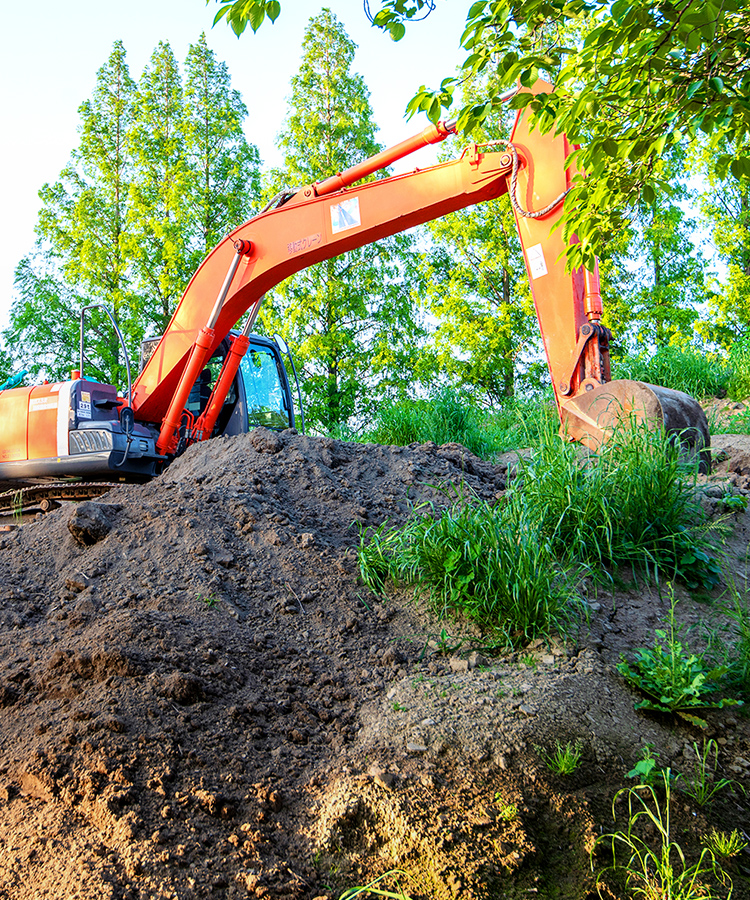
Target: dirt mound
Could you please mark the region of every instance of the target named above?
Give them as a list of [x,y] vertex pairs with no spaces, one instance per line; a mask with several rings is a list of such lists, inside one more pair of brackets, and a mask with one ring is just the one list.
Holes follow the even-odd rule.
[[[339,896],[337,891],[396,865],[410,872],[409,893],[421,898],[496,897],[499,889],[578,898],[591,887],[588,852],[626,770],[649,742],[677,767],[688,766],[693,733],[633,712],[633,697],[611,668],[621,649],[650,642],[666,601],[644,589],[591,598],[594,616],[577,645],[533,646],[521,656],[488,659],[477,635],[465,633],[459,651],[449,654],[442,625],[406,595],[379,602],[357,580],[356,551],[361,529],[403,521],[415,503],[446,504],[459,493],[495,500],[506,487],[507,465],[491,466],[456,445],[399,448],[351,444],[259,429],[248,435],[194,446],[153,483],[119,487],[97,501],[61,508],[0,539],[0,897],[21,900],[47,897],[178,898],[200,896],[306,898]],[[739,781],[748,779],[750,748],[747,724],[723,711],[712,718],[714,733],[722,738],[722,761]],[[580,741],[585,765],[565,784],[546,770],[535,747],[557,739]],[[698,617],[702,609],[685,597],[685,615]],[[717,822],[738,812],[719,806]],[[688,808],[674,814],[693,824]]]
[[732,484],[739,485],[746,489],[750,483],[750,435],[743,435],[720,434],[712,436],[712,453],[713,461],[712,472],[716,475],[728,475]]

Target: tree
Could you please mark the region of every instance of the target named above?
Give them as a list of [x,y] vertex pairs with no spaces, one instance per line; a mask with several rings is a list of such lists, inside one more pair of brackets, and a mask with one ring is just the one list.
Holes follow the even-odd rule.
[[[522,252],[510,203],[507,196],[491,203],[483,203],[454,213],[430,223],[428,228],[435,245],[427,255],[426,296],[430,311],[438,322],[430,343],[435,369],[473,392],[479,402],[493,406],[514,395],[522,363],[539,350],[539,335]],[[503,139],[510,130],[507,111],[500,121],[486,122],[477,136],[481,142]],[[465,86],[465,96],[476,96],[483,91],[485,79]]]
[[[133,359],[146,330],[161,332],[201,258],[226,232],[247,217],[259,191],[258,150],[247,143],[240,127],[246,111],[239,95],[231,89],[226,67],[215,60],[203,37],[188,51],[185,98],[179,69],[168,44],[159,44],[137,88],[129,75],[123,45],[117,42],[107,63],[99,70],[93,97],[80,106],[80,142],[57,182],[41,189],[42,206],[37,227],[38,241],[34,254],[20,263],[15,274],[18,297],[11,310],[11,324],[5,335],[12,355],[24,368],[33,359],[32,369],[51,377],[63,377],[77,363],[79,310],[92,303],[104,303],[112,310]],[[94,312],[87,317],[87,373],[113,384],[124,384],[125,370],[118,341],[105,315]]]
[[739,340],[750,339],[750,177],[735,178],[730,175],[721,176],[717,170],[716,159],[729,152],[736,158],[748,153],[750,146],[738,147],[727,146],[726,142],[706,141],[697,150],[695,157],[695,171],[704,178],[705,187],[700,194],[700,208],[704,221],[709,227],[714,246],[720,259],[726,266],[725,282],[710,299],[711,319],[702,326],[707,335],[729,349]]
[[[417,330],[412,314],[411,278],[417,280],[408,236],[400,235],[312,266],[289,279],[270,295],[261,312],[261,321],[269,332],[280,330],[295,347],[304,369],[304,388],[309,420],[328,432],[367,410],[377,377],[382,391],[408,378],[408,360]],[[331,11],[325,10],[310,21],[305,33],[300,71],[292,80],[288,115],[279,143],[284,153],[284,169],[272,176],[268,193],[275,193],[283,180],[292,185],[311,183],[326,173],[336,173],[378,152],[368,92],[361,76],[351,73],[355,46]]]
[[187,166],[190,178],[181,201],[187,208],[193,223],[189,266],[193,270],[228,231],[250,216],[260,197],[260,160],[257,148],[247,143],[242,126],[248,112],[238,91],[232,90],[226,64],[217,61],[203,34],[197,43],[189,48],[186,63],[186,80],[184,98],[184,130]]
[[[128,199],[133,173],[128,137],[132,122],[132,107],[135,85],[129,74],[122,42],[116,42],[107,63],[99,70],[93,96],[79,107],[81,141],[55,185],[45,184],[40,191],[42,205],[37,226],[39,241],[36,254],[18,264],[15,283],[20,296],[12,306],[6,340],[15,359],[34,360],[33,370],[42,368],[50,377],[62,377],[76,362],[78,354],[78,309],[90,303],[108,303],[132,347],[138,336],[136,307],[130,286],[126,244]],[[119,344],[107,321],[95,314],[89,321],[91,374],[121,380],[125,374]]]
[[[579,240],[570,244],[569,264],[593,263],[595,253],[606,256],[609,243],[622,227],[628,212],[641,200],[648,204],[666,185],[658,163],[665,151],[704,134],[720,136],[731,146],[744,148],[740,154],[723,153],[718,160],[720,175],[729,172],[736,178],[750,176],[750,156],[746,139],[750,136],[750,8],[741,0],[525,0],[476,0],[467,5],[467,24],[460,41],[467,54],[462,68],[465,75],[494,70],[499,78],[483,103],[465,105],[459,115],[460,128],[469,132],[500,109],[502,88],[520,79],[521,85],[532,85],[540,72],[553,79],[555,87],[549,94],[515,96],[512,107],[529,106],[539,129],[566,132],[573,143],[583,144],[575,157],[579,170],[588,174],[576,183],[565,200],[564,233]],[[219,0],[218,19],[225,17],[238,35],[248,22],[255,31],[267,17],[274,21],[282,10],[278,0]],[[434,0],[383,0],[373,22],[399,41],[406,32],[406,24],[434,6]],[[449,77],[435,91],[422,86],[407,107],[413,113],[423,109],[433,121],[452,103],[459,78]],[[586,38],[578,45],[567,40],[571,24],[580,23]]]
[[134,107],[134,120],[130,140],[136,173],[131,191],[131,202],[128,219],[128,250],[132,263],[136,289],[142,300],[146,319],[154,324],[159,334],[164,330],[192,273],[189,251],[190,213],[185,200],[191,178],[185,152],[184,140],[185,128],[182,83],[178,65],[170,46],[162,41],[155,50],[139,84]]
[[670,153],[662,162],[668,168],[671,191],[653,198],[650,203],[641,202],[636,209],[631,226],[623,231],[603,270],[606,323],[615,330],[617,350],[660,349],[669,345],[686,346],[694,342],[699,309],[709,297],[705,274],[706,263],[690,238],[695,232],[695,224],[682,206],[693,197],[685,186],[684,153]]

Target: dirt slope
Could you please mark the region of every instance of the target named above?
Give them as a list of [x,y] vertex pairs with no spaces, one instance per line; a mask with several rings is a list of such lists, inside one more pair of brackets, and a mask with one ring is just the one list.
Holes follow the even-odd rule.
[[[397,865],[411,873],[407,888],[414,898],[585,897],[592,888],[588,854],[597,833],[611,827],[610,800],[646,743],[654,744],[664,762],[689,771],[695,730],[633,712],[633,696],[612,669],[621,651],[650,643],[667,601],[643,586],[591,597],[593,620],[573,644],[532,647],[527,655],[487,659],[469,634],[453,659],[438,638],[442,625],[405,595],[380,603],[357,580],[355,551],[361,528],[402,521],[414,502],[446,503],[451,492],[470,492],[492,500],[506,487],[506,467],[488,465],[456,445],[401,448],[355,445],[259,429],[249,435],[192,448],[149,485],[120,487],[98,501],[60,509],[0,538],[0,898],[42,898],[337,897],[342,889]],[[721,739],[721,771],[750,787],[750,734],[747,719],[727,709],[710,716],[710,733]],[[707,826],[750,828],[746,800],[728,793],[707,811],[681,797],[674,812],[688,848]],[[584,766],[568,780],[549,774],[534,747],[552,745],[555,738],[583,741]],[[737,482],[747,481],[740,455],[747,447],[729,449],[719,466]],[[706,619],[710,609],[686,597],[679,606],[687,620]],[[735,897],[748,897],[746,858],[735,864]],[[748,543],[744,516],[735,533],[735,553]]]

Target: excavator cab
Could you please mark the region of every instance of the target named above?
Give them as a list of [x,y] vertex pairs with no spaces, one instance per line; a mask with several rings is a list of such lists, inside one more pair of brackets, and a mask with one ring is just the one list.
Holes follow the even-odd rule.
[[[245,433],[260,425],[278,431],[295,426],[296,421],[291,386],[278,345],[275,341],[252,333],[248,348],[240,363],[236,376],[224,400],[212,433],[214,435],[233,435]],[[196,421],[205,411],[236,332],[232,331],[211,356],[190,391],[184,408]],[[141,370],[145,366],[161,338],[148,338],[141,345]]]

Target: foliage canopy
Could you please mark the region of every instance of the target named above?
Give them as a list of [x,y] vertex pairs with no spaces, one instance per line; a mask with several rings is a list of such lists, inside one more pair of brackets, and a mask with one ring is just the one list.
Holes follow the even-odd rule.
[[[621,226],[625,210],[639,199],[651,203],[657,189],[668,188],[660,160],[667,149],[702,134],[719,135],[732,147],[744,147],[750,130],[750,8],[740,0],[614,0],[477,0],[467,5],[466,26],[460,40],[466,55],[459,76],[447,76],[436,90],[422,85],[408,105],[410,114],[423,110],[434,122],[451,104],[463,77],[488,70],[498,74],[483,102],[465,104],[459,114],[459,127],[468,133],[500,109],[502,88],[518,81],[528,87],[542,74],[555,84],[550,92],[537,95],[519,94],[510,102],[515,109],[529,105],[538,128],[567,133],[572,142],[584,145],[575,153],[575,164],[589,177],[579,179],[566,198],[565,233],[579,237],[569,248],[570,263],[592,262],[595,254],[605,255],[608,242]],[[282,10],[279,0],[216,0],[222,5],[215,20],[226,18],[238,36],[248,23],[255,31],[267,17],[274,22]],[[406,25],[434,5],[431,0],[382,0],[373,22],[397,41],[405,35]],[[750,153],[719,152],[717,163],[719,174],[729,173],[735,178],[750,177]]]

